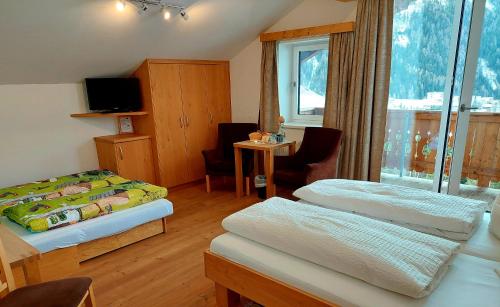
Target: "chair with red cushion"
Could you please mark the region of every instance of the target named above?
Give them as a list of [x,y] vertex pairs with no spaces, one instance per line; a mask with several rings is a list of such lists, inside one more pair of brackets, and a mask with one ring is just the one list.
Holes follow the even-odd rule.
[[275,165],[274,180],[275,184],[294,188],[303,186],[318,180],[336,178],[337,174],[337,162],[342,136],[342,131],[330,128],[314,127],[306,127],[304,133],[302,144],[296,154],[291,156],[277,156],[275,159]]
[[[218,138],[217,147],[214,149],[201,151],[205,159],[206,177],[206,182],[207,192],[211,192],[210,181],[210,176],[235,176],[235,172],[234,149],[233,144],[241,141],[248,140],[250,133],[257,131],[258,127],[257,124],[251,123],[220,123],[218,126]],[[246,193],[249,194],[249,175],[252,169],[252,152],[247,151],[243,151],[243,171],[246,181]]]

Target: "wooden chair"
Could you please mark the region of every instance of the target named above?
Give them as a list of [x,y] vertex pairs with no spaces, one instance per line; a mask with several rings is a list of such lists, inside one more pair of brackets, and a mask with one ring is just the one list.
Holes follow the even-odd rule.
[[92,281],[89,277],[71,278],[47,282],[28,286],[16,289],[14,279],[10,265],[9,265],[3,244],[0,239],[0,260],[1,264],[0,271],[0,307],[20,307],[31,306],[44,307],[69,306],[73,307],[88,306],[96,306],[92,285]]
[[[217,148],[209,150],[202,151],[205,162],[206,176],[206,189],[209,194],[211,191],[210,176],[235,176],[235,170],[234,151],[233,144],[242,141],[249,139],[249,134],[258,130],[257,124],[249,123],[220,123],[218,126],[218,139]],[[250,175],[253,164],[252,166],[253,152],[243,152],[243,172],[245,176],[246,194],[250,195]]]

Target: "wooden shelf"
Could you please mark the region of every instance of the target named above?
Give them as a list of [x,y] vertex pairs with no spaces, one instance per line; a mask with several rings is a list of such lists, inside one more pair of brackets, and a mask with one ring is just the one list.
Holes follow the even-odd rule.
[[115,144],[118,143],[128,142],[133,141],[145,139],[150,139],[151,137],[147,135],[129,134],[120,134],[116,135],[113,135],[96,137],[93,139],[99,142],[103,142]]
[[127,116],[141,116],[148,115],[148,112],[143,111],[139,111],[137,112],[130,112],[110,113],[89,113],[71,114],[71,117],[80,118],[109,118]]

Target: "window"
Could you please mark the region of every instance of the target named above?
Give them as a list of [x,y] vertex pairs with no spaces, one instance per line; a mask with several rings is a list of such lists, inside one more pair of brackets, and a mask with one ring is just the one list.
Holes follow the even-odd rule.
[[326,87],[328,64],[328,39],[321,38],[313,40],[281,43],[279,47],[279,68],[278,75],[280,87],[285,87],[285,91],[280,89],[280,107],[288,122],[303,123],[322,123],[325,104]]
[[[500,48],[500,0],[473,1],[469,0],[394,0],[391,76],[381,178],[382,182],[444,192],[472,198],[491,201],[500,190],[500,167],[497,162],[500,155],[498,143],[500,135],[500,63],[498,55]],[[476,74],[475,79],[469,74]]]

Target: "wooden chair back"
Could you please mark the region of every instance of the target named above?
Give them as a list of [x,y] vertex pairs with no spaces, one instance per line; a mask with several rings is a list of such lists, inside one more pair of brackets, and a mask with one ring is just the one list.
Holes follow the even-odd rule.
[[0,238],[0,260],[1,264],[0,269],[0,298],[3,297],[15,289],[15,284],[13,275],[12,270],[8,261],[4,246]]

